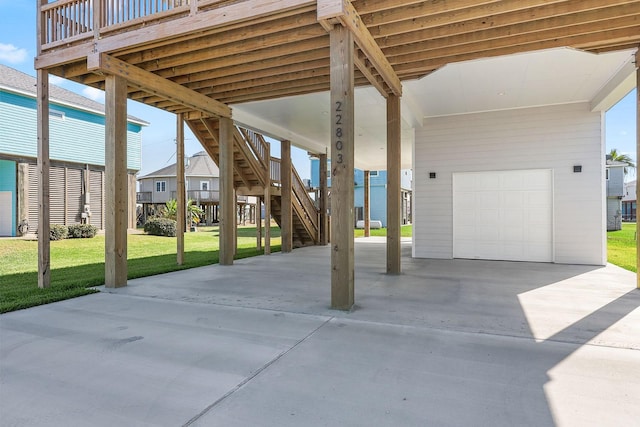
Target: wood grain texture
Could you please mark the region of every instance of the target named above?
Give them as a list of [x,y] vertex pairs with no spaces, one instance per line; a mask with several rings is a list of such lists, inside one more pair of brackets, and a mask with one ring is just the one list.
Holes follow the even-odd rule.
[[182,113],[176,116],[176,168],[177,196],[176,200],[177,204],[176,220],[177,254],[176,263],[181,266],[184,262],[184,237],[186,220],[185,216],[186,212],[185,200],[186,202],[185,187],[185,173],[184,132],[184,122]]
[[38,274],[38,288],[49,288],[51,279],[50,270],[50,185],[49,180],[50,166],[49,113],[49,73],[45,70],[37,70],[37,117],[38,123],[37,140],[37,146],[38,158],[37,163],[39,184],[38,193]]
[[233,176],[233,124],[230,118],[220,118],[219,123],[219,147],[220,191],[220,219],[219,228],[220,232],[219,236],[219,261],[221,265],[233,265],[235,247],[234,243],[235,237],[235,214],[236,204],[234,199]]
[[127,238],[128,208],[127,151],[127,114],[126,95],[127,83],[125,79],[119,76],[107,76],[106,81],[105,104],[105,195],[106,199],[105,220],[105,285],[109,288],[125,287],[127,283]]
[[392,94],[387,99],[387,273],[394,274],[400,274],[401,270],[401,110],[400,97]]
[[281,142],[281,230],[281,251],[284,253],[291,252],[293,245],[292,190],[292,174],[291,151],[291,142],[286,140]]
[[350,310],[354,303],[354,236],[353,232],[354,218],[353,208],[354,204],[354,189],[353,185],[354,169],[354,42],[352,33],[344,27],[337,25],[330,31],[331,49],[331,98],[330,114],[332,139],[331,140],[331,198],[331,302],[333,309]]

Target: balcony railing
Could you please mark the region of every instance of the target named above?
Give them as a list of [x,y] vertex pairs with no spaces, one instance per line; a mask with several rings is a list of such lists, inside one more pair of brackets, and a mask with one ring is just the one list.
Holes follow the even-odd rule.
[[152,201],[152,192],[137,192],[136,195],[136,202],[139,203],[151,203]]
[[228,2],[228,0],[56,0],[40,6],[41,34],[40,44],[44,49],[67,43],[92,37],[98,38],[103,33],[137,25],[144,26],[181,14],[185,16],[192,15],[204,10],[208,10],[220,3]]

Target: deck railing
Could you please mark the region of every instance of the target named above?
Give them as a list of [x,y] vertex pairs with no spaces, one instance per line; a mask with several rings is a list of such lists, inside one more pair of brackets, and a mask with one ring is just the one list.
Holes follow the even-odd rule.
[[104,32],[141,24],[147,25],[175,14],[193,15],[200,11],[209,9],[229,0],[57,0],[40,5],[41,33],[40,45],[44,49],[54,47],[58,45],[97,36]]
[[281,160],[278,158],[271,157],[270,167],[270,171],[271,179],[272,183],[280,185],[281,181]]

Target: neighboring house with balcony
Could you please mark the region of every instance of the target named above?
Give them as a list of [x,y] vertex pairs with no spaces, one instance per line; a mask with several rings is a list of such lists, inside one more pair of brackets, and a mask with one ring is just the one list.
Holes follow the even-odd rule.
[[[186,196],[203,209],[204,215],[200,222],[211,225],[218,222],[219,204],[219,168],[205,151],[201,151],[188,158],[185,168],[185,178]],[[175,163],[138,178],[139,188],[136,199],[137,203],[142,206],[138,221],[143,224],[148,217],[160,214],[163,207],[168,201],[177,198],[177,167]],[[242,223],[248,221],[252,223],[255,222],[255,215],[256,197],[237,196],[238,210],[238,221]]]
[[629,222],[635,222],[637,217],[637,207],[636,188],[637,182],[636,180],[627,182],[624,183],[624,194],[622,200],[622,221]]
[[629,166],[627,163],[614,161],[607,155],[606,164],[606,170],[607,224],[607,231],[621,230],[622,226],[622,201],[624,194],[624,169]]
[[[49,88],[50,96],[50,176],[50,223],[64,225],[87,223],[103,229],[105,225],[104,167],[105,163],[105,124],[104,105],[52,84]],[[39,211],[38,196],[36,78],[4,65],[0,65],[0,236],[17,236],[36,232],[38,225]],[[127,127],[127,168],[129,187],[129,228],[135,227],[135,176],[141,165],[141,130],[149,123],[129,115]]]
[[[375,221],[380,221],[383,227],[387,227],[387,172],[383,170],[373,170],[369,171],[370,183],[369,181],[370,192],[370,220]],[[401,224],[408,224],[412,222],[412,198],[411,183],[412,175],[411,170],[407,169],[401,171]],[[354,169],[354,219],[356,223],[364,220],[364,171],[359,169]],[[319,159],[315,158],[311,158],[311,174],[310,187],[314,189],[319,187]],[[327,169],[327,186],[331,188],[331,168],[329,159]]]

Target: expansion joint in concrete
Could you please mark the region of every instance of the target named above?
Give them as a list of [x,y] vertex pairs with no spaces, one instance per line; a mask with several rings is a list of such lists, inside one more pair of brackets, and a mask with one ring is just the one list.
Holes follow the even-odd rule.
[[198,414],[185,423],[182,427],[187,427],[198,421],[202,417],[219,404],[242,388],[264,371],[282,358],[312,336],[318,331],[334,319],[333,315],[320,325],[298,341],[294,345],[271,360],[230,390],[223,396],[208,406]]

